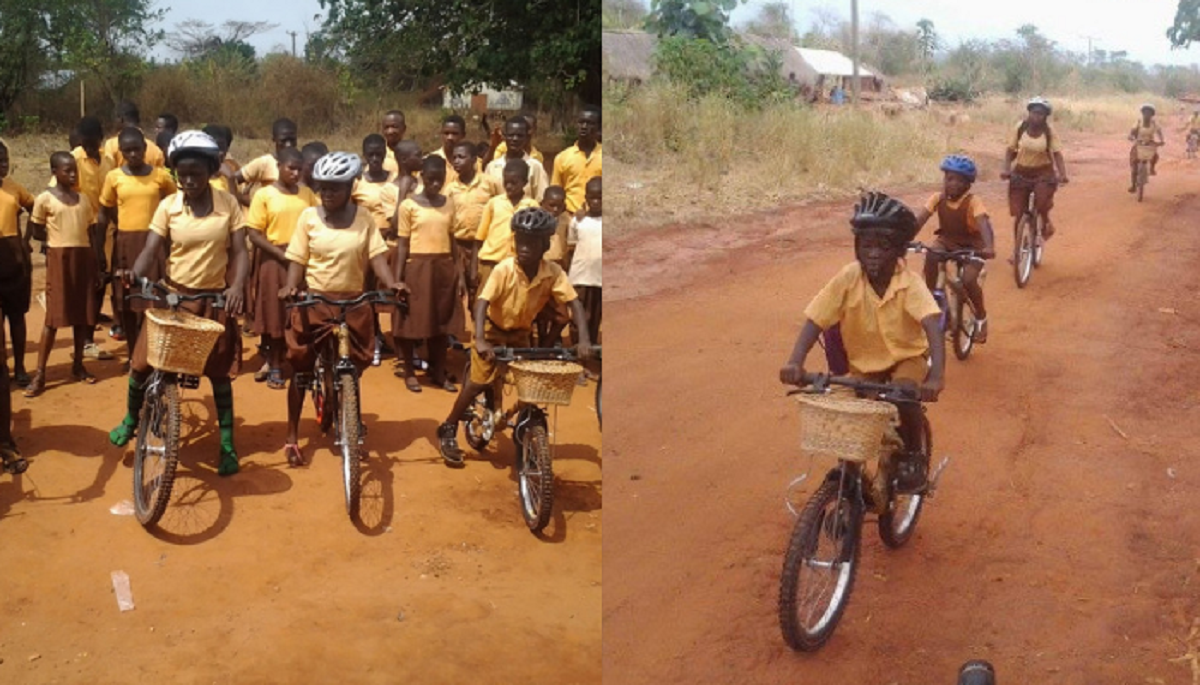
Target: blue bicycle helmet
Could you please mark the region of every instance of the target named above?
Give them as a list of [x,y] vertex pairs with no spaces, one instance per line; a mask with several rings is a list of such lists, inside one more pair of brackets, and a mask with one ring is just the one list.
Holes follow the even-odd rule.
[[967,178],[968,181],[972,183],[976,180],[977,170],[975,163],[969,157],[962,155],[950,155],[944,158],[940,166],[940,170],[959,174]]

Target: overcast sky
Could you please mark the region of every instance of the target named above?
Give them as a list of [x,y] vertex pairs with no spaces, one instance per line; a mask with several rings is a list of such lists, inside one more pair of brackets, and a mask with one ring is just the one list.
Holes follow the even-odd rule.
[[[889,16],[901,27],[912,26],[923,17],[932,20],[938,33],[951,45],[972,38],[996,39],[1014,37],[1016,28],[1027,23],[1037,25],[1042,33],[1065,49],[1082,53],[1087,53],[1089,35],[1093,37],[1093,48],[1109,51],[1127,50],[1130,58],[1144,63],[1185,64],[1200,63],[1200,46],[1172,51],[1165,32],[1173,23],[1178,0],[956,0],[859,0],[860,22],[866,22],[873,13],[881,12]],[[812,8],[820,6],[828,7],[849,18],[850,0],[840,2],[784,0],[789,3],[801,34],[812,24]],[[733,24],[738,26],[753,18],[765,0],[751,0],[733,12]]]
[[[224,22],[229,20],[250,21],[267,21],[279,25],[275,29],[253,37],[248,40],[259,56],[280,49],[290,52],[292,38],[286,31],[295,31],[297,55],[303,55],[306,32],[315,32],[320,26],[320,21],[313,17],[322,13],[318,0],[206,0],[202,2],[189,2],[185,0],[160,0],[154,4],[157,9],[166,9],[166,15],[159,27],[169,33],[173,32],[176,25],[188,19],[200,19],[219,27]],[[178,59],[177,54],[160,44],[151,53],[159,59]]]

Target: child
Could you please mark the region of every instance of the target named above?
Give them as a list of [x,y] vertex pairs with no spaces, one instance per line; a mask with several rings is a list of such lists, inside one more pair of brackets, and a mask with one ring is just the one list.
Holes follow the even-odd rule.
[[[527,122],[529,129],[529,136],[521,149],[531,157],[544,165],[544,155],[532,143],[533,139],[537,132],[537,121],[536,116],[531,113],[524,113],[517,116],[522,118]],[[490,160],[501,159],[506,155],[508,148],[508,143],[502,139],[493,150]]]
[[246,223],[247,233],[256,250],[250,277],[255,281],[254,332],[262,336],[268,364],[267,385],[273,389],[285,389],[286,385],[281,369],[285,347],[283,339],[287,318],[286,309],[277,296],[286,281],[288,264],[285,252],[300,215],[307,209],[318,204],[319,200],[309,188],[298,186],[303,166],[302,154],[294,148],[284,148],[278,152],[278,179],[270,186],[264,188],[254,196]]
[[[338,151],[320,158],[312,172],[320,189],[321,205],[303,210],[285,253],[289,263],[286,286],[278,292],[281,298],[293,297],[303,289],[335,299],[353,299],[362,293],[366,270],[369,266],[386,288],[402,293],[404,288],[395,281],[386,261],[388,249],[368,212],[350,201],[353,183],[362,171],[361,163],[356,155]],[[292,309],[286,334],[287,358],[295,374],[289,386],[288,403],[288,423],[284,451],[290,465],[304,465],[304,457],[298,445],[298,425],[303,402],[302,377],[312,374],[318,346],[337,334],[338,309],[331,305],[319,304],[311,307]],[[360,372],[370,364],[373,310],[369,304],[347,310],[345,319],[350,333],[350,354]]]
[[77,161],[69,152],[54,152],[50,159],[51,169],[57,183],[39,195],[35,202],[29,226],[32,235],[47,244],[46,267],[46,318],[39,351],[37,369],[24,394],[28,398],[35,398],[44,392],[47,362],[59,327],[73,328],[74,351],[71,375],[75,380],[89,384],[96,384],[96,379],[83,365],[83,348],[88,338],[88,333],[95,325],[99,294],[96,288],[102,251],[92,238],[97,234],[91,230],[96,212],[90,201],[75,189],[78,183]]
[[[4,471],[14,475],[24,473],[28,467],[28,463],[21,455],[12,436],[10,381],[6,357],[7,352],[4,337],[3,327],[0,325],[0,461],[2,461]],[[0,310],[0,317],[4,314]]]
[[390,173],[399,175],[400,167],[396,159],[395,148],[404,138],[406,131],[406,122],[404,113],[399,110],[390,110],[384,115],[381,127],[383,136],[387,145],[386,157],[383,166]]
[[329,154],[329,148],[323,141],[313,141],[306,144],[301,150],[303,162],[303,168],[300,182],[302,186],[307,187],[315,193],[319,191],[313,179],[313,172],[315,165],[319,159],[325,155]]
[[[552,185],[546,190],[541,207],[557,219],[557,228],[551,239],[550,246],[542,259],[559,264],[565,270],[569,263],[566,257],[567,253],[568,231],[572,224],[572,216],[565,212],[565,190],[561,187]],[[551,300],[539,314],[537,320],[537,339],[539,346],[550,347],[561,340],[561,332],[570,320],[568,309]],[[577,290],[586,312],[589,312],[587,300],[577,286]],[[594,343],[598,339],[593,335],[592,339]]]
[[[876,382],[892,382],[919,387],[922,400],[935,402],[943,386],[944,361],[944,338],[939,328],[940,310],[925,284],[904,266],[903,259],[907,244],[916,234],[916,217],[904,204],[882,193],[866,193],[855,207],[853,226],[856,261],[843,268],[816,296],[805,310],[806,320],[791,355],[779,374],[783,384],[803,384],[805,359],[823,330],[839,324],[852,376]],[[899,464],[901,492],[919,492],[925,487],[928,464],[912,458]],[[901,435],[906,445],[915,446],[920,442],[921,416],[919,405],[901,405]]]
[[411,194],[419,191],[419,182],[415,175],[422,169],[423,159],[420,146],[413,140],[403,140],[394,148],[399,172],[392,182],[384,186],[380,193],[380,197],[383,213],[389,218],[389,229],[383,234],[386,239],[393,240],[396,232],[396,219],[395,215],[400,203]]
[[173,138],[178,131],[179,124],[178,119],[175,115],[168,113],[162,113],[156,118],[154,131],[156,138],[165,131]]
[[382,166],[386,157],[387,147],[385,139],[380,134],[370,134],[363,139],[363,158],[366,163],[362,178],[356,180],[352,194],[353,201],[370,212],[378,228],[382,231],[388,229],[390,217],[384,211],[380,195],[383,189],[396,178],[396,174],[388,171]]
[[[94,211],[98,213],[100,209],[99,200],[106,172],[103,162],[101,148],[103,141],[103,127],[99,118],[90,115],[82,118],[77,127],[79,134],[79,145],[72,148],[72,154],[76,160],[78,183],[76,190],[86,197],[92,205]],[[89,328],[82,356],[89,359],[110,360],[113,356],[94,342],[94,330]],[[96,310],[95,321],[114,322],[101,314],[105,284],[102,279],[97,279],[98,296],[94,300]],[[101,272],[107,271],[111,256],[111,245],[106,241],[107,236],[96,236],[95,242],[105,245],[104,261],[99,264]],[[50,185],[57,183],[52,177]]]
[[523,160],[528,164],[529,172],[525,193],[534,200],[540,202],[549,183],[548,177],[541,163],[523,150],[529,139],[529,124],[525,118],[517,116],[509,119],[505,124],[505,136],[508,146],[504,156],[496,159],[487,166],[486,172],[501,180],[507,163],[516,160]]
[[552,185],[562,185],[566,192],[566,210],[573,216],[583,205],[585,185],[590,179],[601,175],[602,161],[602,150],[597,138],[601,128],[601,108],[589,105],[582,108],[577,120],[578,138],[574,145],[561,152],[555,157],[551,181]]
[[[123,101],[117,105],[115,116],[116,129],[119,133],[125,129],[130,127],[137,128],[140,132],[140,114],[136,105],[128,101]],[[125,164],[125,160],[119,149],[118,135],[114,135],[105,142],[103,150],[104,161],[106,165],[105,175],[109,170],[119,168]],[[154,167],[165,167],[166,160],[162,149],[157,146],[154,142],[148,141],[144,161]]]
[[219,145],[221,165],[211,181],[214,188],[225,192],[229,192],[236,195],[237,188],[236,173],[240,167],[235,160],[228,156],[228,152],[232,135],[228,127],[210,124],[204,127],[202,131],[214,139]]
[[297,125],[289,118],[279,118],[272,123],[272,141],[275,147],[275,153],[263,155],[249,162],[235,173],[234,178],[239,186],[248,186],[245,193],[238,196],[239,201],[245,206],[249,206],[252,193],[259,188],[268,186],[278,180],[278,169],[276,156],[283,148],[296,147],[298,134]]
[[[602,239],[601,216],[602,197],[600,176],[588,181],[585,194],[586,207],[580,210],[580,215],[571,220],[567,242],[573,250],[570,272],[570,280],[578,294],[586,314],[589,340],[598,343],[602,314]],[[576,334],[582,339],[581,331]]]
[[[112,266],[114,270],[130,270],[146,244],[152,217],[161,200],[176,192],[177,188],[169,172],[165,168],[149,166],[144,159],[147,144],[141,131],[130,126],[119,134],[120,151],[126,162],[122,167],[111,171],[105,177],[100,197],[100,208],[97,229],[101,250],[105,244],[109,224],[115,224],[117,229],[112,252]],[[120,331],[114,327],[112,338],[125,340],[130,357],[140,332],[147,303],[143,300],[126,300],[127,290],[121,282],[113,281],[112,310]],[[147,272],[147,277],[156,278],[161,276],[157,259]]]
[[457,174],[457,180],[446,185],[445,194],[454,200],[456,215],[455,224],[458,228],[455,235],[460,272],[464,274],[468,298],[473,299],[479,285],[474,281],[471,266],[475,258],[476,237],[485,206],[492,198],[504,193],[504,186],[492,176],[479,171],[478,158],[475,146],[465,141],[459,141],[452,150],[451,163]]
[[0,140],[0,310],[7,321],[12,340],[13,358],[13,379],[19,387],[26,387],[31,380],[25,369],[26,326],[25,317],[29,309],[31,298],[31,258],[28,238],[21,235],[18,218],[21,212],[33,210],[35,198],[20,184],[8,176],[10,167],[8,147]]
[[[1010,214],[1015,218],[1021,216],[1027,207],[1030,193],[1034,195],[1036,210],[1043,220],[1045,228],[1043,237],[1048,239],[1055,233],[1055,227],[1050,218],[1056,186],[1054,181],[1061,185],[1068,184],[1066,168],[1058,135],[1049,124],[1048,119],[1052,112],[1051,104],[1043,98],[1035,97],[1027,102],[1027,116],[1015,128],[1006,153],[1001,179],[1010,181],[1008,194]],[[1020,180],[1011,178],[1016,175]]]
[[452,114],[445,117],[442,122],[441,137],[443,142],[442,146],[431,153],[431,155],[442,157],[447,162],[447,168],[445,188],[449,188],[457,179],[458,175],[451,162],[454,148],[465,136],[466,124],[464,119],[460,116]]
[[[939,224],[933,247],[942,251],[973,250],[983,259],[991,259],[995,256],[993,232],[987,212],[981,199],[968,192],[976,178],[976,166],[970,158],[960,155],[950,155],[942,161],[940,168],[944,173],[944,192],[933,194],[917,215],[918,232],[936,212]],[[972,263],[965,266],[962,277],[965,288],[977,312],[975,342],[983,344],[987,338],[987,319],[982,289],[978,281],[983,265]],[[935,255],[926,255],[924,270],[926,285],[931,290],[936,287],[940,261]]]
[[1138,162],[1141,155],[1139,148],[1149,148],[1153,145],[1153,153],[1149,160],[1150,164],[1150,175],[1156,175],[1156,166],[1159,159],[1157,147],[1164,144],[1162,128],[1154,121],[1155,107],[1148,103],[1141,106],[1141,117],[1132,128],[1129,135],[1129,140],[1133,143],[1130,152],[1131,184],[1127,192],[1133,193],[1136,191]]
[[477,283],[481,289],[487,282],[491,271],[499,262],[515,253],[511,223],[513,216],[520,210],[527,207],[536,208],[538,203],[525,195],[529,166],[526,160],[519,159],[509,161],[503,170],[503,185],[505,193],[492,198],[485,206],[476,235],[476,259],[472,260],[471,271],[468,282]]
[[498,264],[483,287],[474,309],[475,345],[471,351],[470,374],[446,421],[437,430],[440,451],[448,466],[462,466],[463,453],[457,442],[458,424],[467,408],[477,395],[496,382],[498,371],[493,352],[493,345],[524,347],[530,346],[530,329],[537,314],[551,298],[568,306],[581,333],[578,356],[585,360],[591,357],[591,342],[587,335],[584,313],[574,290],[560,266],[542,259],[557,223],[554,217],[540,207],[523,208],[512,217],[510,230],[516,241],[515,255]]
[[461,281],[454,252],[453,234],[456,215],[453,201],[441,194],[445,175],[445,159],[431,155],[424,160],[421,174],[423,187],[422,192],[402,201],[396,213],[398,236],[395,264],[396,281],[404,283],[410,293],[408,314],[403,316],[398,310],[393,316],[393,333],[404,364],[403,374],[406,386],[411,392],[422,392],[416,377],[413,351],[417,341],[427,340],[430,366],[429,375],[434,385],[450,392],[458,391],[446,374],[446,357],[449,335],[459,332],[463,326],[463,316],[459,298]]

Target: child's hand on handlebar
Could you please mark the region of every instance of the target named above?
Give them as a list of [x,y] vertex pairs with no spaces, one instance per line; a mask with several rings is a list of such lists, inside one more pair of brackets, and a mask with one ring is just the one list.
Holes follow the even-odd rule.
[[944,388],[944,381],[940,378],[928,377],[922,384],[919,389],[920,399],[924,402],[936,402],[940,393]]
[[297,298],[301,292],[299,287],[290,287],[286,285],[279,290],[278,296],[280,300],[288,300]]
[[485,340],[478,340],[475,348],[478,355],[486,361],[490,361],[494,360],[495,356],[493,345],[492,345]]
[[802,386],[807,385],[806,374],[803,366],[797,363],[787,363],[780,371],[780,383],[787,385],[791,385]]
[[994,248],[985,248],[979,252],[979,257],[985,260],[990,260],[996,258],[996,253]]
[[1001,180],[1010,180],[1012,176],[1011,171],[1002,171],[999,176]]
[[224,293],[225,303],[225,308],[227,313],[232,316],[237,316],[241,314],[244,296],[242,288],[231,287],[226,289]]
[[594,355],[592,346],[580,343],[575,347],[575,352],[578,359],[582,361],[586,361],[592,359]]

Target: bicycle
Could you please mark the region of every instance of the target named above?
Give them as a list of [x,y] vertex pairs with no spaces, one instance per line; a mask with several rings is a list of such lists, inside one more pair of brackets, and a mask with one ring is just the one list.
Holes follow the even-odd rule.
[[[928,253],[939,260],[939,272],[937,284],[932,293],[942,312],[939,322],[941,330],[949,335],[956,358],[965,361],[972,351],[978,332],[978,318],[976,306],[966,291],[962,276],[964,267],[971,262],[982,266],[977,282],[982,289],[987,274],[985,261],[972,250],[940,250],[918,242],[910,243],[909,251]],[[948,263],[955,263],[952,274]]]
[[1058,185],[1058,179],[1032,179],[1012,174],[1011,182],[1028,185],[1031,189],[1025,210],[1017,218],[1014,230],[1014,254],[1012,260],[1017,288],[1024,288],[1030,279],[1034,268],[1040,266],[1043,260],[1045,239],[1044,234],[1044,222],[1042,215],[1035,210],[1036,184]]
[[[494,385],[478,395],[464,415],[464,428],[468,444],[481,453],[499,430],[507,427],[513,427],[513,441],[517,448],[516,461],[518,492],[522,515],[528,528],[536,534],[549,524],[554,496],[552,445],[546,415],[546,404],[568,404],[581,368],[572,364],[563,374],[561,387],[556,389],[559,397],[550,402],[548,393],[527,402],[519,377],[516,381],[518,388],[518,402],[507,410],[502,407],[503,388],[507,369],[501,367]],[[550,361],[573,362],[578,358],[569,350],[562,348],[517,348],[495,347],[494,352],[497,363],[506,366],[519,361]],[[600,418],[599,386],[597,392],[597,414]],[[464,377],[469,377],[471,367],[468,361]],[[600,347],[592,347],[593,352],[599,355]]]
[[[867,510],[877,513],[879,534],[887,548],[899,548],[911,539],[926,499],[932,498],[949,459],[944,458],[922,489],[914,492],[901,492],[896,479],[900,466],[895,458],[905,449],[893,441],[886,443],[892,450],[884,455],[881,422],[891,421],[895,411],[876,400],[896,406],[920,404],[916,390],[908,386],[876,383],[809,373],[804,375],[804,383],[812,387],[789,390],[788,395],[826,396],[832,384],[853,389],[858,396],[872,401],[832,398],[834,402],[855,404],[854,413],[872,412],[873,435],[860,434],[862,440],[853,452],[842,440],[845,430],[836,435],[817,430],[810,431],[817,450],[836,451],[838,463],[830,471],[799,513],[791,503],[793,490],[807,478],[807,473],[790,484],[787,503],[797,518],[784,559],[777,610],[784,639],[794,651],[816,651],[829,640],[848,603],[859,561],[861,529]],[[932,430],[921,405],[920,445],[907,446],[908,457],[929,464],[932,452]],[[829,550],[822,549],[822,541],[829,543]]]
[[344,493],[347,513],[353,521],[358,515],[361,492],[361,448],[366,433],[361,418],[360,391],[360,374],[351,357],[351,343],[349,327],[346,322],[346,311],[352,307],[364,304],[391,304],[406,309],[406,301],[396,299],[390,291],[368,291],[355,298],[344,300],[331,299],[313,292],[306,292],[301,298],[285,305],[287,309],[306,308],[322,302],[338,308],[337,333],[318,348],[313,373],[297,377],[296,382],[310,392],[318,423],[323,434],[328,434],[332,427],[335,435],[334,445],[341,450]]
[[1141,143],[1136,143],[1137,153],[1137,166],[1135,180],[1136,197],[1138,202],[1142,202],[1144,197],[1144,190],[1149,181],[1151,161],[1156,153],[1157,148],[1163,144],[1155,141],[1147,144]]
[[188,295],[179,294],[144,277],[140,279],[141,291],[126,295],[127,300],[136,298],[167,305],[173,322],[156,321],[158,310],[147,310],[145,335],[148,343],[148,357],[153,370],[146,380],[143,403],[139,415],[133,465],[133,499],[136,518],[143,527],[150,528],[162,518],[169,501],[178,464],[181,422],[181,389],[197,389],[208,354],[225,326],[178,309],[182,303],[212,300],[217,309],[225,308],[224,293]]

